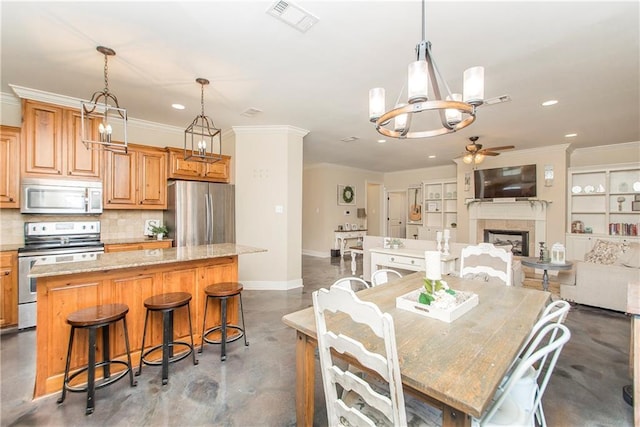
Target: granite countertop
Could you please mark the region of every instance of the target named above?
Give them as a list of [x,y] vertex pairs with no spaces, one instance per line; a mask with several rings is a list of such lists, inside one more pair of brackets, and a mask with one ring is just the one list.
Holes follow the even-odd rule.
[[266,249],[228,243],[161,249],[141,250],[98,254],[96,261],[87,261],[41,265],[36,262],[30,272],[29,277],[33,278],[102,271],[139,267],[170,263],[191,261],[262,252],[266,252]]
[[106,245],[113,244],[132,244],[150,242],[164,241],[168,241],[172,242],[174,240],[166,238],[162,240],[157,240],[159,239],[153,237],[141,236],[143,237],[129,238],[124,238],[104,239],[100,240]]
[[0,244],[0,252],[9,251],[16,251],[20,248],[24,246],[24,244],[22,243],[15,243],[13,244]]

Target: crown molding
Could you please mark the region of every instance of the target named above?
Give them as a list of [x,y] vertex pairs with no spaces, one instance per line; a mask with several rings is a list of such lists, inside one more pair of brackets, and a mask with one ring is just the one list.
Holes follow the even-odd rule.
[[306,136],[310,132],[304,129],[289,125],[267,125],[265,126],[232,126],[233,132],[237,134],[278,134],[287,133],[302,137]]
[[[25,99],[52,104],[64,107],[78,109],[82,99],[20,86],[12,84],[9,85],[17,97],[5,94],[16,100],[19,105],[18,98]],[[179,127],[145,120],[128,117],[127,122],[129,126],[141,129],[153,130],[168,133],[182,134],[185,130]],[[3,103],[5,95],[3,92]]]

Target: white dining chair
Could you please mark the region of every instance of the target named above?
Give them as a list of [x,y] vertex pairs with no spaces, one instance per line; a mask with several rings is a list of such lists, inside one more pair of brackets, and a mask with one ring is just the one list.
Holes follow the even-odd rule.
[[371,287],[369,283],[362,279],[357,277],[344,277],[346,278],[341,278],[335,281],[330,287],[341,287],[355,291]]
[[461,250],[460,261],[460,278],[477,279],[487,280],[491,277],[498,278],[508,286],[512,286],[512,274],[513,254],[501,248],[496,247],[490,243],[479,243],[481,244],[466,246]]
[[[405,397],[403,391],[398,359],[393,318],[389,313],[383,313],[375,303],[360,300],[352,290],[346,287],[334,286],[329,289],[321,289],[312,294],[317,333],[318,347],[327,412],[327,421],[329,426],[346,425],[357,426],[392,425],[396,426],[435,425],[441,424],[442,412],[421,402],[419,410],[411,410],[405,406]],[[336,354],[346,354],[356,359],[357,363],[375,375],[343,369]],[[344,321],[355,327],[341,327],[337,329],[328,329],[327,317],[342,313],[346,314]],[[379,344],[372,346],[368,343],[367,347],[359,340],[364,327],[380,339]]]
[[[504,386],[499,388],[489,408],[480,419],[472,418],[472,426],[492,427],[497,426],[536,426],[535,416],[537,408],[541,406],[542,398],[555,367],[561,351],[570,338],[570,331],[565,325],[558,323],[550,323],[541,329],[514,368]],[[536,372],[535,377],[539,380],[531,383],[521,381],[532,369]]]
[[[521,347],[516,357],[507,371],[507,373],[499,389],[504,389],[504,388],[514,367],[522,360],[523,356],[532,343],[539,331],[547,325],[555,323],[558,324],[563,324],[570,309],[570,304],[566,301],[560,299],[549,304],[545,309],[539,319],[532,328],[527,338]],[[519,387],[537,386],[540,371],[530,367],[522,376],[519,380]],[[538,422],[542,427],[547,426],[541,400],[535,409],[535,414]],[[549,343],[555,339],[556,330],[551,333],[548,338]],[[546,362],[546,355],[540,363],[543,364]]]
[[402,274],[394,270],[390,269],[379,269],[374,272],[371,276],[371,284],[373,287],[389,282],[390,278],[401,278]]

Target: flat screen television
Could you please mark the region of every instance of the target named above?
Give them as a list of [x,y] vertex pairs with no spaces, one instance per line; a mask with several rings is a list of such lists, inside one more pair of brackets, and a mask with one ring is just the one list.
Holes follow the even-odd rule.
[[493,168],[474,171],[474,176],[475,198],[480,199],[508,198],[531,198],[537,196],[536,169],[536,164],[513,166],[497,168]]

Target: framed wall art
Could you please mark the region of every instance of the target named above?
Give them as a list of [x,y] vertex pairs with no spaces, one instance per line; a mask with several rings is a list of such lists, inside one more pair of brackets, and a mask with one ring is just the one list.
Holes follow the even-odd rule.
[[356,205],[356,200],[355,185],[337,185],[337,201],[338,205]]

